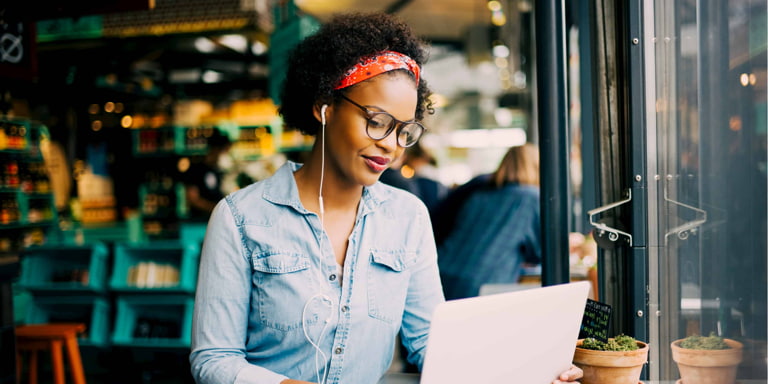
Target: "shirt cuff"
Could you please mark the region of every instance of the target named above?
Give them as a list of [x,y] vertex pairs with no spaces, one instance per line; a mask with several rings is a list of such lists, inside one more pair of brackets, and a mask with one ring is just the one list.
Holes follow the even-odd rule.
[[234,384],[278,384],[289,378],[287,377],[273,372],[262,367],[249,364],[241,369],[236,376]]

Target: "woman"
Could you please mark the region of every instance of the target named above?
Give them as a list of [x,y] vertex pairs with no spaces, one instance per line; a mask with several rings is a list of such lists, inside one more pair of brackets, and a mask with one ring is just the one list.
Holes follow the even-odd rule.
[[446,299],[454,299],[477,296],[483,284],[514,283],[518,281],[524,263],[538,264],[541,260],[539,169],[539,151],[532,143],[509,148],[496,171],[483,183],[473,183],[461,203],[454,205],[456,214],[452,230],[438,248],[440,273]]
[[280,110],[286,124],[318,137],[305,164],[287,163],[270,178],[233,193],[219,203],[212,214],[202,252],[195,310],[191,362],[193,375],[198,383],[330,383],[361,384],[378,382],[390,365],[398,331],[409,352],[409,361],[422,365],[432,309],[443,300],[427,209],[416,196],[377,182],[380,174],[410,146],[418,140],[424,129],[419,122],[430,109],[428,87],[419,74],[426,55],[423,47],[406,26],[385,15],[354,15],[338,16],[297,46],[290,60]]

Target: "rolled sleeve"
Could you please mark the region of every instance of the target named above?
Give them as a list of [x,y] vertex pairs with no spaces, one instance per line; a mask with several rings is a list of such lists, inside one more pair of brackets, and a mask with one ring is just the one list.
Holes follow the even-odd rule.
[[192,374],[197,384],[228,384],[237,383],[260,384],[272,384],[281,382],[285,377],[264,368],[250,364],[246,359],[245,344],[247,338],[252,270],[247,256],[242,251],[240,235],[230,208],[225,200],[221,200],[213,211],[208,225],[200,259],[198,284],[196,292],[193,322],[192,347],[190,358]]

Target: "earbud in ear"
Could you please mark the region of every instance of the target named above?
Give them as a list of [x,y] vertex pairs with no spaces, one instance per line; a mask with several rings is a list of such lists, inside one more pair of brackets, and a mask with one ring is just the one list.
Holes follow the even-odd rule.
[[326,110],[328,106],[327,104],[323,104],[321,108],[321,121],[322,125],[325,125],[326,123]]

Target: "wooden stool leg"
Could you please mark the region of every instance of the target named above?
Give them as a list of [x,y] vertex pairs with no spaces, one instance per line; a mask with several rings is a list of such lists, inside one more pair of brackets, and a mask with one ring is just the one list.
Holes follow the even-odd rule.
[[65,341],[71,372],[74,384],[86,384],[85,376],[84,374],[81,357],[77,340],[74,336],[72,337],[67,337]]
[[21,352],[17,350],[16,357],[16,384],[20,384],[21,382],[21,378],[23,366],[22,361],[22,354]]
[[30,351],[29,372],[29,384],[37,384],[38,354],[36,350]]
[[63,361],[62,344],[62,340],[51,340],[51,349],[52,365],[54,380],[54,384],[65,384],[65,378]]

